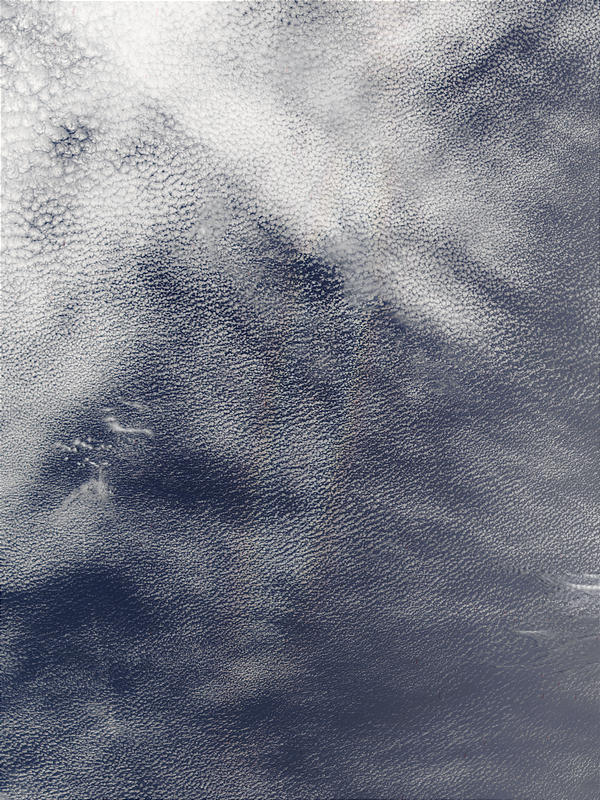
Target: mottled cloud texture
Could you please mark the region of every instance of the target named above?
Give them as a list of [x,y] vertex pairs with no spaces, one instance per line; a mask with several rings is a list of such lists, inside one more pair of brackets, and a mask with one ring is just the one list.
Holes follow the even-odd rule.
[[11,800],[178,800],[256,798],[335,800],[592,800],[599,795],[598,619],[599,597],[597,400],[598,124],[597,7],[591,2],[155,2],[5,2],[2,6],[2,510],[6,562],[3,605],[4,791]]

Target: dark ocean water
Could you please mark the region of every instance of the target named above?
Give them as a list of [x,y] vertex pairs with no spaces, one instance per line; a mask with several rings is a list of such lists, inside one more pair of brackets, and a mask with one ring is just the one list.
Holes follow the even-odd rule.
[[1,20],[7,44],[3,90],[4,284],[3,524],[6,563],[3,601],[3,797],[18,800],[159,800],[259,798],[354,800],[592,800],[600,796],[598,687],[600,584],[598,533],[597,348],[598,176],[597,29],[594,3],[68,3],[6,3]]

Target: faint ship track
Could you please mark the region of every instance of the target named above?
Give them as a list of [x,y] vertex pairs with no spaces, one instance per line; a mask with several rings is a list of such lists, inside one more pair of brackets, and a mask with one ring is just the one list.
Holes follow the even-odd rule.
[[154,434],[151,428],[130,427],[121,425],[113,414],[104,417],[104,421],[108,426],[111,432],[118,434],[132,436],[144,436],[148,438],[153,438]]
[[[549,627],[525,627],[514,631],[518,636],[525,637],[535,643],[536,653],[529,657],[526,662],[498,664],[499,669],[537,668],[541,665],[552,674],[569,672],[600,664],[600,629],[596,604],[589,599],[597,598],[600,591],[600,575],[586,573],[581,575],[567,574],[558,576],[547,574],[540,575],[543,585],[550,586],[560,606],[560,614],[556,623]],[[574,630],[575,613],[579,622],[579,630]],[[576,597],[583,594],[589,597]]]

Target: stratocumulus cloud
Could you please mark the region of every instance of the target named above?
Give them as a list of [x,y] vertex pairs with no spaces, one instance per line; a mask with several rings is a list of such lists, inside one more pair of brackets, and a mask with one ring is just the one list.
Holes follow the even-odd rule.
[[6,562],[3,653],[6,770],[2,790],[16,800],[256,798],[592,800],[598,796],[597,358],[597,33],[592,2],[423,2],[393,3],[6,2],[3,6],[3,434],[2,485]]

